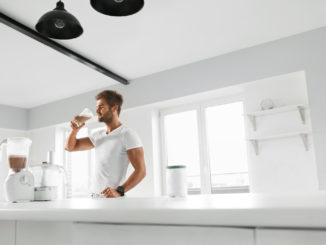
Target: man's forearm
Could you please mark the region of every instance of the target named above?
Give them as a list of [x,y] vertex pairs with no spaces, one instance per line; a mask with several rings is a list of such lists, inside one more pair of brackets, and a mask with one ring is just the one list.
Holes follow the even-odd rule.
[[77,132],[71,131],[71,132],[68,137],[65,148],[68,151],[73,151],[77,143],[77,137],[76,139]]
[[124,188],[125,192],[129,191],[131,189],[141,182],[141,181],[146,175],[146,170],[144,169],[140,169],[142,170],[135,170],[129,177],[126,182],[122,185]]

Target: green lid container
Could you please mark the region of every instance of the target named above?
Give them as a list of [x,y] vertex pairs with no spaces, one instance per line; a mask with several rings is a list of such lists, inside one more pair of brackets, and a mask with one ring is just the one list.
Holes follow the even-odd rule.
[[175,169],[182,168],[186,168],[186,165],[171,165],[173,166],[168,166],[165,168],[170,169]]

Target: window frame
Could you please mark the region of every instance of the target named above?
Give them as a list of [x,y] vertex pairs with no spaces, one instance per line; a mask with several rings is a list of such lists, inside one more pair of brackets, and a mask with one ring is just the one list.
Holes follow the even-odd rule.
[[[91,179],[92,169],[91,170],[92,162],[92,148],[91,150],[87,150],[87,168],[88,174],[87,178],[88,178],[87,182],[88,188],[87,192],[81,194],[75,195],[73,195],[72,184],[72,165],[71,152],[69,152],[63,149],[64,153],[64,165],[67,173],[68,187],[67,198],[84,198],[89,196],[89,191]],[[64,128],[64,138],[67,139],[67,134],[69,134],[71,130],[72,129],[68,126]],[[87,131],[88,138],[93,128],[86,125]]]
[[[242,102],[244,105],[244,98],[243,94],[238,94],[230,96],[215,98],[214,99],[197,101],[195,103],[180,105],[173,107],[164,108],[159,111],[159,119],[161,139],[160,138],[161,146],[161,161],[163,186],[162,190],[165,195],[166,193],[166,167],[168,163],[167,160],[167,148],[165,136],[165,132],[164,117],[172,114],[184,112],[192,110],[196,110],[197,114],[197,126],[199,149],[200,172],[200,176],[201,188],[188,188],[188,194],[206,194],[229,193],[242,193],[249,192],[249,186],[216,187],[211,187],[211,173],[209,159],[209,154],[207,138],[207,131],[206,124],[205,109],[212,106],[218,106],[238,102]],[[246,129],[246,122],[244,121],[245,134],[247,134]],[[247,158],[247,165],[249,162],[249,158]],[[245,113],[245,107],[244,110]],[[249,169],[248,172],[249,175]]]

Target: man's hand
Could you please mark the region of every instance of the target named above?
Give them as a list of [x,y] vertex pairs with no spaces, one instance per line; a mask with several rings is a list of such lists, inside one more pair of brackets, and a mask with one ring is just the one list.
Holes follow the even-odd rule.
[[73,118],[75,119],[70,122],[71,124],[72,131],[77,132],[86,124],[84,123],[83,123],[80,125],[79,125],[77,120],[77,116],[76,116]]
[[86,137],[78,139],[76,137],[78,133],[78,131],[86,124],[84,123],[83,123],[80,125],[77,124],[76,121],[77,116],[75,116],[73,121],[71,121],[71,129],[72,129],[68,137],[66,142],[65,149],[66,150],[70,152],[77,151],[88,150],[94,148],[94,146],[89,137]]
[[116,192],[118,191],[109,187],[108,187],[102,191],[101,194],[102,194],[107,198],[112,198],[119,197],[121,196],[119,192]]

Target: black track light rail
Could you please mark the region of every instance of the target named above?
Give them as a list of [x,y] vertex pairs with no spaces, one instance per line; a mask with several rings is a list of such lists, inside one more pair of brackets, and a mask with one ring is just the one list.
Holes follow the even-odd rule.
[[120,76],[98,64],[69,49],[54,41],[42,35],[30,28],[20,23],[4,14],[0,12],[0,22],[36,40],[37,41],[42,43],[73,59],[80,62],[89,67],[125,85],[129,84],[128,80]]

